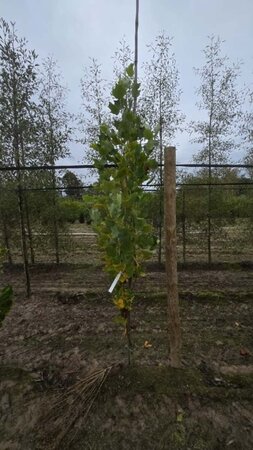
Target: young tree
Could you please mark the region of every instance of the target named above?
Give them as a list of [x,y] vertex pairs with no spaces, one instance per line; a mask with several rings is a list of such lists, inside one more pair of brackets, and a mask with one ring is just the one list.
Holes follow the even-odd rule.
[[[195,156],[195,161],[208,164],[208,171],[209,183],[211,183],[212,173],[212,164],[216,163],[227,163],[230,153],[235,149],[236,145],[234,137],[236,127],[240,113],[240,95],[237,84],[240,68],[239,64],[230,64],[228,57],[222,55],[222,42],[219,37],[211,36],[204,50],[205,62],[202,68],[195,69],[196,74],[199,75],[201,84],[197,91],[199,98],[197,105],[203,115],[203,119],[190,124],[190,130],[193,136],[192,142],[199,144],[201,148]],[[209,186],[208,195],[208,262],[211,263],[211,186]],[[216,175],[219,171],[215,171]]]
[[13,162],[17,169],[15,180],[18,194],[19,216],[20,220],[21,238],[24,264],[24,268],[26,279],[27,295],[30,296],[30,280],[29,273],[26,231],[27,221],[25,199],[23,190],[24,184],[24,176],[20,169],[21,165],[31,161],[31,153],[29,145],[29,134],[30,112],[33,107],[33,100],[36,89],[36,53],[27,49],[27,43],[25,39],[18,38],[15,28],[15,24],[9,24],[1,18],[0,25],[0,112],[1,117],[0,130],[1,138],[2,158],[4,162]]
[[[71,128],[70,126],[71,116],[66,110],[65,102],[67,89],[62,83],[60,74],[56,63],[52,57],[48,57],[43,63],[43,73],[40,82],[40,89],[38,113],[39,117],[38,121],[39,133],[38,133],[41,163],[54,166],[57,159],[67,156],[69,152],[68,146],[71,134]],[[56,190],[51,194],[52,204],[52,221],[54,238],[55,252],[55,256],[57,264],[60,262],[59,247],[58,223],[57,212],[57,195]],[[55,170],[51,170],[51,186],[54,190],[57,185],[57,179]]]
[[[93,222],[98,235],[99,244],[104,254],[105,268],[114,278],[118,273],[119,282],[115,289],[114,303],[121,313],[121,319],[124,323],[126,335],[128,340],[129,356],[130,361],[131,342],[130,331],[130,312],[133,305],[134,295],[132,289],[132,281],[142,272],[142,264],[150,255],[150,251],[155,243],[152,228],[143,217],[142,203],[145,194],[140,185],[149,178],[150,169],[154,168],[155,162],[151,157],[154,144],[153,133],[142,122],[141,118],[134,110],[134,96],[139,94],[139,86],[135,86],[134,75],[134,68],[131,64],[127,69],[124,77],[119,79],[112,91],[113,101],[109,105],[113,118],[111,125],[103,123],[100,128],[99,138],[93,146],[96,153],[94,163],[99,173],[98,191],[105,194],[96,200],[94,207]],[[113,167],[105,167],[109,162]]]
[[[143,116],[153,131],[159,135],[158,144],[155,148],[154,155],[160,165],[158,175],[158,181],[161,186],[163,185],[163,169],[164,147],[172,143],[172,139],[174,138],[177,131],[181,126],[185,116],[180,112],[179,105],[181,92],[179,86],[179,73],[176,64],[175,56],[172,50],[172,41],[164,32],[156,37],[155,41],[148,46],[151,54],[151,60],[144,65],[143,93],[140,104]],[[159,241],[160,241],[158,258],[161,263],[161,249],[162,227],[163,219],[162,214],[163,192],[162,188],[160,189],[159,206],[160,215],[159,230]]]

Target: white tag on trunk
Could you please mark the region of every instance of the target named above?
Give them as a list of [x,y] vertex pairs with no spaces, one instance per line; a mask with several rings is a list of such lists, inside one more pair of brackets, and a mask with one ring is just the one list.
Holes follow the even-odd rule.
[[112,293],[120,278],[122,274],[122,272],[119,272],[112,283],[109,289],[108,290],[109,293]]

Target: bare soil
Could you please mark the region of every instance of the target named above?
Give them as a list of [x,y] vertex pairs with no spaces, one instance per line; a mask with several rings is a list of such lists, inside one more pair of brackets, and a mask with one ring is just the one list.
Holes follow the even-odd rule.
[[[59,449],[197,449],[253,449],[253,307],[253,270],[232,269],[222,270],[187,269],[179,272],[180,303],[183,338],[182,369],[174,370],[169,367],[166,307],[166,278],[164,270],[153,263],[147,266],[147,275],[135,283],[136,298],[132,318],[132,336],[134,344],[131,368],[127,367],[127,352],[125,338],[121,326],[115,322],[116,311],[107,292],[110,282],[100,265],[87,260],[87,264],[38,265],[31,268],[33,294],[29,300],[25,296],[22,267],[5,268],[3,282],[12,284],[15,293],[14,304],[0,331],[0,450],[45,450],[54,448],[55,439],[45,438],[49,425],[41,422],[44,409],[49,410],[55,396],[63,392],[91,371],[117,363],[123,364],[116,374],[108,376],[87,418],[81,414],[77,421],[73,440],[63,440]],[[58,411],[60,421],[65,407]],[[55,423],[50,423],[50,429],[57,427]],[[147,348],[144,344],[146,340],[151,345]]]

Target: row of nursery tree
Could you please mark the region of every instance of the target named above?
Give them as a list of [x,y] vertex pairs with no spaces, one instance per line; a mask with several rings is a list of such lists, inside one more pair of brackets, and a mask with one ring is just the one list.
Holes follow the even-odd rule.
[[[36,52],[30,49],[26,40],[18,36],[15,25],[1,19],[0,24],[0,166],[15,166],[16,171],[0,171],[0,223],[2,239],[11,263],[11,243],[21,228],[22,242],[22,252],[26,260],[35,261],[34,240],[47,230],[55,250],[56,263],[60,260],[59,230],[72,206],[59,195],[61,186],[65,187],[67,196],[73,191],[78,199],[82,195],[81,184],[76,176],[68,172],[60,178],[55,170],[21,171],[22,166],[55,166],[58,160],[70,154],[71,144],[78,141],[86,162],[94,161],[94,150],[91,145],[99,138],[99,131],[102,124],[111,125],[116,111],[110,96],[112,84],[103,78],[101,67],[95,59],[91,59],[90,66],[85,69],[81,82],[80,100],[80,114],[76,115],[69,113],[66,102],[68,90],[64,84],[55,61],[50,57],[40,63]],[[200,176],[224,177],[224,172],[212,171],[212,163],[224,163],[230,161],[230,154],[239,146],[241,150],[241,161],[252,164],[253,154],[252,146],[253,134],[253,92],[248,88],[240,89],[240,78],[241,64],[230,63],[228,56],[223,56],[221,39],[214,36],[210,37],[204,50],[205,61],[201,68],[195,69],[200,81],[197,91],[198,103],[203,119],[190,123],[180,109],[181,92],[179,74],[173,49],[173,41],[165,33],[158,36],[149,47],[150,59],[142,67],[140,78],[141,87],[137,108],[138,114],[155,135],[152,157],[159,163],[163,163],[163,151],[165,146],[173,142],[177,132],[188,128],[191,142],[195,143],[199,150],[194,157],[195,161],[209,164],[209,169]],[[113,58],[113,79],[120,79],[133,58],[132,50],[123,39]],[[151,173],[155,184],[163,185],[162,164]],[[162,193],[156,201],[156,210],[160,212],[158,226],[161,236],[162,212]],[[86,209],[78,211],[82,221],[89,213]]]

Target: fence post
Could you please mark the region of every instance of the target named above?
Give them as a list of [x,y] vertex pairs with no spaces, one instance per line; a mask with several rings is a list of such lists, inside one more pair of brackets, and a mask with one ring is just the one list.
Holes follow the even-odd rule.
[[165,220],[165,246],[166,268],[167,286],[168,304],[169,350],[170,362],[172,367],[180,367],[181,363],[181,332],[179,311],[178,288],[177,263],[176,232],[176,151],[175,147],[167,147],[165,150],[164,159],[165,163],[164,170],[164,198]]

